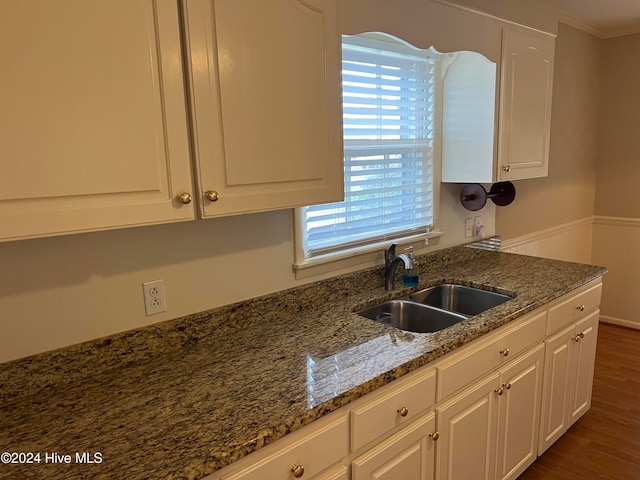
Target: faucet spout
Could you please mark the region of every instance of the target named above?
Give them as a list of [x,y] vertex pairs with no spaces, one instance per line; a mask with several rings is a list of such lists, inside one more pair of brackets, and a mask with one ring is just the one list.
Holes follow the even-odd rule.
[[389,291],[395,289],[395,276],[397,268],[400,263],[403,263],[406,271],[413,268],[411,259],[406,254],[395,255],[395,251],[397,244],[393,244],[387,249],[385,249],[385,290]]

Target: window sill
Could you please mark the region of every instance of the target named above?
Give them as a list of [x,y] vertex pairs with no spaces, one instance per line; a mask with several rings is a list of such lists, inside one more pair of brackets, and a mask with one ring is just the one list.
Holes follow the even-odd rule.
[[383,251],[393,243],[398,243],[398,253],[402,253],[403,249],[412,245],[416,254],[420,253],[429,246],[437,245],[439,238],[446,232],[436,231],[428,234],[419,235],[402,239],[391,240],[361,247],[350,249],[337,253],[329,254],[294,263],[293,267],[296,279],[303,279],[328,273],[336,273],[357,266],[361,268],[374,267],[383,263]]

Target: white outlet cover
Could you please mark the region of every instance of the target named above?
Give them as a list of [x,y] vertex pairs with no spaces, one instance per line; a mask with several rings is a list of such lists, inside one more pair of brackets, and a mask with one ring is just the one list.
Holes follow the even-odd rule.
[[143,289],[145,308],[145,312],[147,316],[153,315],[167,311],[167,305],[165,291],[164,282],[163,279],[152,281],[142,283]]

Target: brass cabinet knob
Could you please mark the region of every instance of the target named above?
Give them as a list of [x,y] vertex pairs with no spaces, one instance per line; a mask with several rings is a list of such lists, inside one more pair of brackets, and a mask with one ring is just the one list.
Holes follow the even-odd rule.
[[406,417],[408,414],[408,408],[406,407],[402,407],[397,410],[401,417]]
[[578,306],[577,305],[576,309],[582,312],[583,311],[584,311],[586,307],[584,306],[586,305],[582,304]]
[[192,195],[186,192],[185,192],[178,195],[177,198],[181,203],[186,205],[187,204],[191,203],[192,199]]
[[304,474],[304,467],[301,465],[293,464],[295,465],[292,465],[290,470],[294,477],[297,478],[301,478]]
[[219,198],[219,195],[217,191],[207,190],[209,191],[204,192],[204,194],[205,198],[212,202],[216,202]]
[[504,388],[505,387],[501,386],[497,388],[493,391],[496,393],[500,396],[502,396],[504,392]]
[[501,349],[500,354],[503,355],[505,357],[507,357],[509,354],[509,350],[510,349],[506,348],[502,350]]
[[579,342],[580,340],[584,338],[584,336],[585,336],[583,332],[581,332],[574,337],[575,342]]
[[510,390],[512,386],[508,381],[505,385],[504,383],[504,387],[508,390]]
[[437,441],[439,438],[439,432],[435,431],[428,434],[428,435],[433,441]]
[[504,165],[506,166],[502,166],[502,170],[506,172],[510,172],[510,166],[508,165]]

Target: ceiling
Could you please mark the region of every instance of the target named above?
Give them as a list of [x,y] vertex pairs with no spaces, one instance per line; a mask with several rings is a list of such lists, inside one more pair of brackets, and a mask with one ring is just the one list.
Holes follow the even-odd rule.
[[561,12],[560,21],[582,29],[598,36],[605,38],[631,34],[640,33],[640,0],[557,0]]

